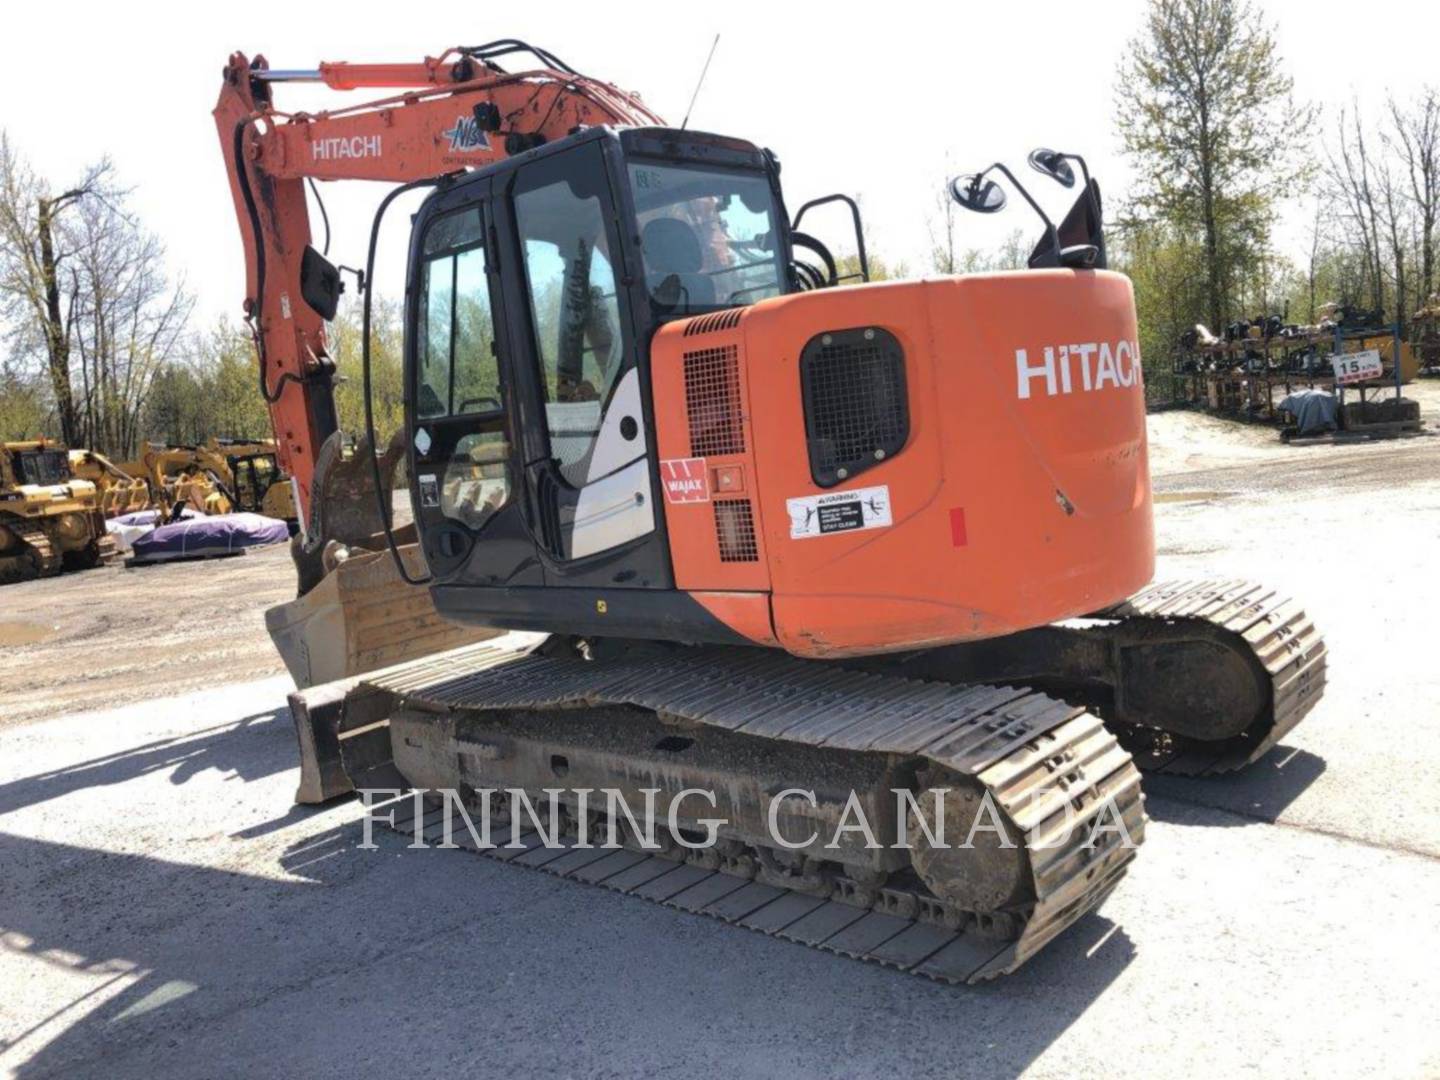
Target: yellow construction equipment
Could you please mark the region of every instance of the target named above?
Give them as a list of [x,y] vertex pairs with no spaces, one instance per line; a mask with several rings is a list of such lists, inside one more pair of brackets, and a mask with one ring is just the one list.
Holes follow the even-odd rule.
[[149,485],[153,503],[168,513],[183,504],[205,514],[230,513],[235,507],[225,487],[224,478],[214,468],[215,464],[202,449],[188,446],[162,446],[150,445],[136,461],[121,464],[120,469],[130,475],[143,477]]
[[212,438],[198,449],[209,467],[221,476],[236,508],[294,523],[298,518],[292,485],[279,467],[274,439],[254,440]]
[[149,488],[153,504],[169,512],[181,504],[207,514],[220,514],[238,511],[254,512],[293,523],[298,519],[291,486],[279,468],[274,441],[211,438],[201,445],[150,445],[137,460],[117,466],[119,471],[133,477],[143,477]]
[[92,568],[114,557],[117,549],[107,533],[96,484],[73,475],[68,454],[64,448],[44,439],[0,443],[0,585],[56,574],[62,571]]
[[91,482],[97,490],[102,512],[108,518],[149,509],[154,505],[150,488],[143,476],[130,474],[106,456],[92,450],[70,450],[69,463],[74,477]]

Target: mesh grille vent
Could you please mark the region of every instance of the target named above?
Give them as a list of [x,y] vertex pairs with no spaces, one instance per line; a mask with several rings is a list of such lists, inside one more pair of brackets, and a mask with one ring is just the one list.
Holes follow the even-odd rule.
[[747,498],[746,499],[718,500],[713,503],[717,542],[721,563],[758,562],[758,549],[755,535],[752,504]]
[[831,331],[812,338],[802,352],[801,367],[807,437],[813,478],[820,487],[831,487],[899,453],[908,437],[908,406],[903,350],[894,336],[878,328]]
[[737,308],[717,312],[693,318],[688,321],[682,335],[688,337],[722,330],[733,329],[739,322],[743,309]]
[[728,345],[683,353],[687,411],[692,457],[743,453],[745,448],[741,409],[736,345]]

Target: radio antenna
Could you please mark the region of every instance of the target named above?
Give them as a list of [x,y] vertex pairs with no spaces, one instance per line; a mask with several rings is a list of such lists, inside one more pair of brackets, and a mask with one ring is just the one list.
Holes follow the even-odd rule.
[[697,98],[706,76],[721,35],[717,32],[701,72],[681,126],[681,130],[685,130]]

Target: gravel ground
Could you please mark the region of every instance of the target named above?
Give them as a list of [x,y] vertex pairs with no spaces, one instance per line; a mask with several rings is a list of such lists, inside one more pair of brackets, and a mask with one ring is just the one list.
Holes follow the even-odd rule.
[[4,590],[0,624],[63,627],[0,655],[0,977],[0,1066],[19,1076],[570,1075],[925,1076],[1223,1075],[1440,1076],[1436,956],[1440,951],[1440,676],[1430,615],[1440,594],[1430,562],[1440,536],[1440,438],[1351,447],[1278,448],[1271,433],[1179,412],[1152,418],[1162,576],[1255,576],[1304,598],[1332,646],[1327,698],[1275,753],[1242,775],[1208,782],[1154,777],[1146,783],[1152,824],[1134,870],[1109,901],[1014,976],[979,988],[947,988],[457,852],[412,851],[388,835],[377,852],[358,851],[357,807],[293,808],[294,738],[259,613],[291,592],[284,549],[217,564],[100,571]]
[[287,545],[281,544],[224,560],[181,562],[126,569],[120,561],[99,569],[0,588],[0,728],[75,711],[115,705],[284,672],[284,665],[268,640],[262,612],[295,596],[294,574]]

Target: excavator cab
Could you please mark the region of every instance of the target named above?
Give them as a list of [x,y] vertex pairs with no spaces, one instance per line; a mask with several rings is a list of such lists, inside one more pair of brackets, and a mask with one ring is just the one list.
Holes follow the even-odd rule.
[[[597,126],[441,183],[414,218],[407,293],[407,430],[412,502],[436,610],[456,623],[603,637],[778,645],[800,656],[856,655],[1010,633],[1116,603],[1151,577],[1153,552],[1133,300],[1125,278],[1096,271],[1096,246],[1060,247],[1060,231],[1045,217],[1048,252],[1031,271],[832,289],[834,259],[815,238],[791,230],[773,155],[743,140],[670,129]],[[826,270],[805,272],[795,249],[818,253]]]
[[[733,309],[792,291],[787,221],[774,156],[740,140],[675,130],[598,128],[513,158],[444,186],[428,199],[413,224],[407,297],[407,416],[413,504],[436,595],[512,626],[552,627],[557,598],[593,613],[596,590],[658,590],[680,609],[659,510],[649,347],[656,330],[668,322]],[[572,601],[536,587],[557,585],[577,590]]]

